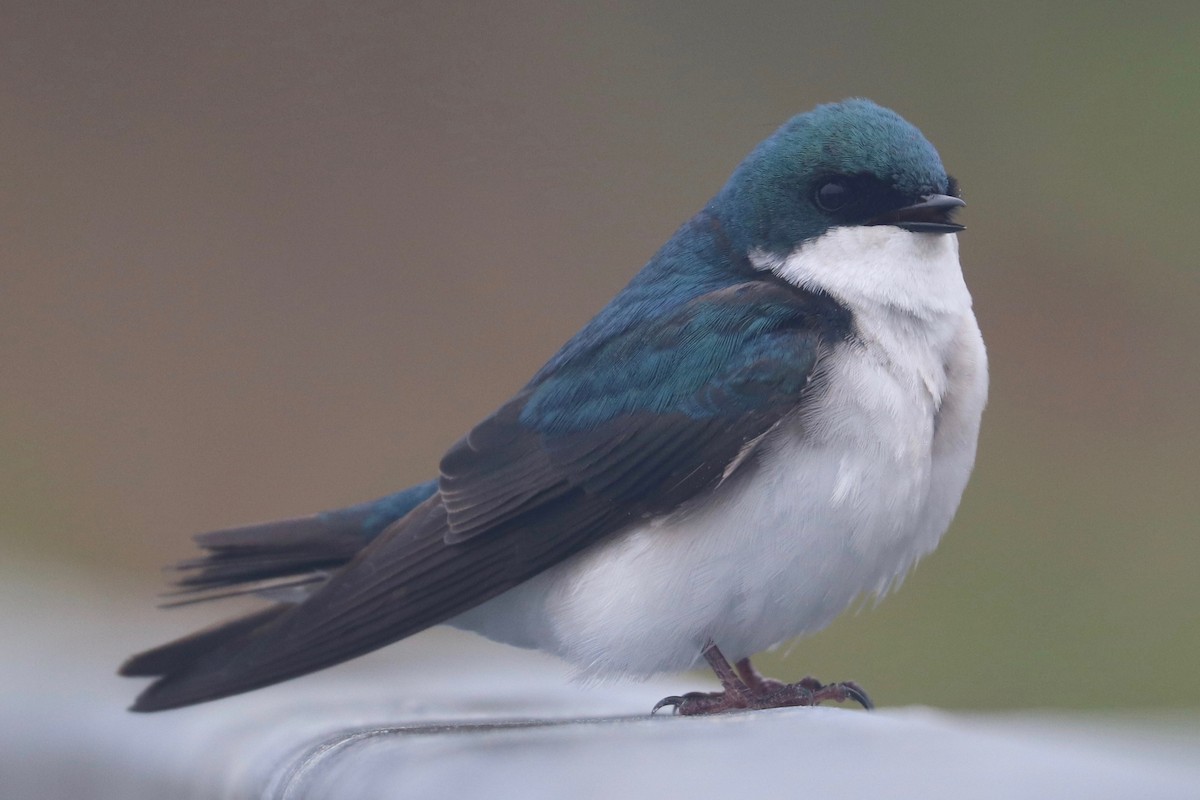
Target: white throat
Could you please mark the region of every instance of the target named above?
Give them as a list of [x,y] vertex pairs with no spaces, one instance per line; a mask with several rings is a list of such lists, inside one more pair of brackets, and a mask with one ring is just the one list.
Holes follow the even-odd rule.
[[886,309],[926,320],[946,315],[958,316],[971,307],[971,300],[959,266],[957,236],[950,234],[913,233],[890,225],[836,227],[816,239],[803,243],[783,258],[756,251],[749,255],[755,268],[771,271],[800,288],[823,291],[852,310],[865,310],[874,306],[880,313]]

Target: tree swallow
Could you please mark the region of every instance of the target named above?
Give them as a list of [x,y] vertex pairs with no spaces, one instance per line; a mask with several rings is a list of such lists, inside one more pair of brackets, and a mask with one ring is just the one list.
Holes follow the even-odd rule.
[[884,593],[940,541],[956,510],[974,461],[987,384],[986,353],[959,262],[954,212],[964,204],[933,146],[907,120],[865,99],[850,99],[796,116],[752,151],[714,198],[679,229],[629,284],[516,394],[447,451],[436,479],[361,505],[300,518],[201,534],[204,557],[182,564],[181,590],[202,599],[254,592],[274,599],[267,608],[134,656],[120,670],[123,675],[157,677],[131,707],[138,712],[169,709],[241,693],[340,663],[444,622],[500,642],[557,654],[584,676],[644,676],[710,663],[723,691],[665,698],[659,705],[686,714],[852,700],[870,708],[868,695],[852,682],[824,685],[810,677],[791,685],[761,677],[748,660],[757,652],[825,627],[858,596]]

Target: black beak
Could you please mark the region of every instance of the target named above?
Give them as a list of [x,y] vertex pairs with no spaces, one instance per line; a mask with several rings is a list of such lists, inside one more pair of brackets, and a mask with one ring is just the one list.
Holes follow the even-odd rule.
[[965,226],[951,221],[952,214],[959,208],[965,206],[965,202],[959,198],[947,195],[937,194],[922,197],[919,202],[887,213],[869,221],[869,225],[892,225],[912,232],[945,234],[958,232],[964,230]]

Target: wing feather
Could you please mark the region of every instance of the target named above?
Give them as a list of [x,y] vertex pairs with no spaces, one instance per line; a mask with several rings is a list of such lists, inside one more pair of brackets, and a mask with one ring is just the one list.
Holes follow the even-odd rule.
[[802,405],[821,354],[849,331],[846,313],[829,298],[763,279],[709,291],[659,321],[632,325],[570,359],[560,360],[449,450],[442,461],[438,492],[378,536],[303,603],[268,616],[265,623],[217,640],[218,646],[167,673],[138,699],[138,710],[168,708],[246,691],[344,661],[448,619],[502,593],[638,519],[673,512],[726,478],[729,465],[746,460],[748,446]]

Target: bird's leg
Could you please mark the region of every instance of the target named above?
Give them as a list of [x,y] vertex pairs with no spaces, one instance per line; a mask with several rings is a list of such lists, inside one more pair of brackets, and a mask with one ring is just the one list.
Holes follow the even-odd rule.
[[665,706],[672,706],[674,713],[682,715],[701,715],[754,707],[755,695],[726,659],[714,642],[710,638],[701,652],[723,686],[723,691],[710,693],[700,692],[691,692],[684,695],[667,697],[657,703],[652,710],[652,715]]
[[722,684],[724,691],[711,693],[696,692],[665,698],[654,707],[653,713],[666,706],[673,706],[674,713],[682,715],[701,715],[741,709],[759,709],[794,706],[810,706],[829,701],[842,702],[852,699],[866,709],[873,709],[873,704],[866,692],[854,682],[848,681],[825,685],[815,678],[807,677],[793,684],[787,684],[764,676],[755,669],[748,658],[738,661],[735,670],[714,643],[710,639],[702,652]]
[[[787,684],[781,681],[763,676],[752,664],[749,658],[745,658],[737,662],[736,669],[745,683],[756,696],[763,697],[784,688]],[[803,684],[814,679],[807,678],[799,682]]]

